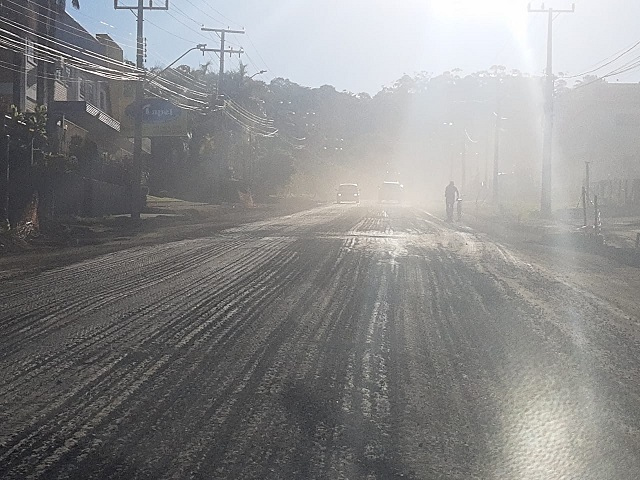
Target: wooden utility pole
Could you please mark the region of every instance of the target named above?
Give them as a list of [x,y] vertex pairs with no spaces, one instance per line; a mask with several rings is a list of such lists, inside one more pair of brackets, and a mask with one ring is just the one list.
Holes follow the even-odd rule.
[[169,6],[169,0],[165,0],[155,7],[152,0],[148,0],[148,5],[145,6],[144,0],[138,0],[136,5],[125,5],[119,0],[114,0],[114,9],[126,9],[133,12],[137,10],[137,40],[136,65],[139,77],[136,82],[135,98],[134,103],[135,107],[134,128],[134,142],[133,163],[130,194],[130,199],[131,205],[130,212],[132,220],[139,220],[142,208],[141,195],[142,159],[142,105],[144,98],[145,72],[144,71],[144,37],[143,33],[144,17],[144,10],[168,10]]
[[242,30],[219,29],[202,27],[202,31],[214,32],[219,34],[221,42],[219,50],[209,50],[219,52],[219,56],[220,62],[219,67],[218,90],[218,96],[223,95],[224,93],[224,54],[229,53],[230,55],[235,53],[240,54],[244,53],[243,49],[236,50],[230,49],[225,50],[225,33],[238,34],[242,34],[246,33]]
[[551,171],[552,167],[552,149],[553,127],[553,106],[554,84],[552,65],[552,54],[553,26],[554,14],[567,13],[571,13],[575,12],[575,4],[572,4],[572,10],[558,10],[551,8],[545,10],[544,3],[540,9],[532,9],[530,3],[527,10],[531,13],[544,13],[548,14],[547,66],[546,71],[545,98],[545,119],[544,124],[543,147],[542,178],[541,187],[541,214],[548,217],[551,216],[552,209],[551,205],[552,179]]

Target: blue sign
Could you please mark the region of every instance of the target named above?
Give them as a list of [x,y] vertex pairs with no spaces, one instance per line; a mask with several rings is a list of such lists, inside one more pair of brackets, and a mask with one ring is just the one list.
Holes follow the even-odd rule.
[[[179,118],[183,111],[177,106],[171,103],[170,101],[158,98],[152,98],[150,99],[146,99],[141,103],[142,115],[142,124],[160,124],[173,121]],[[136,102],[134,102],[125,109],[127,115],[135,119],[135,110]]]

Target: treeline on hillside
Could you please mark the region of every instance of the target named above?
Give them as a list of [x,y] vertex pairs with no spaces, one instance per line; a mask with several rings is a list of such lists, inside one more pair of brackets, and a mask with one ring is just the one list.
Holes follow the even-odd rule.
[[[357,182],[363,186],[365,197],[383,180],[400,180],[417,200],[439,195],[443,185],[451,178],[475,198],[485,194],[497,171],[503,194],[534,199],[539,195],[543,104],[542,94],[543,78],[527,76],[500,66],[465,75],[456,70],[436,75],[425,73],[406,75],[373,96],[366,93],[338,92],[330,85],[310,89],[280,77],[267,83],[248,77],[242,64],[240,69],[225,75],[224,97],[203,113],[197,113],[189,138],[159,138],[154,140],[152,157],[148,165],[149,183],[152,192],[164,192],[207,200],[223,199],[230,181],[260,196],[291,193],[330,198],[339,182]],[[218,82],[217,75],[204,66],[195,70],[182,65],[179,77],[172,79],[190,88],[205,88],[214,93]],[[560,94],[568,89],[562,82],[558,82]]]

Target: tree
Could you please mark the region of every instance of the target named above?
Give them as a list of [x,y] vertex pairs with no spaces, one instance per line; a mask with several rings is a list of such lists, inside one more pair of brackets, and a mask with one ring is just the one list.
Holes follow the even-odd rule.
[[595,83],[602,83],[606,82],[604,78],[601,78],[595,75],[586,75],[579,79],[575,82],[574,87],[583,86],[584,86]]
[[265,195],[281,193],[279,192],[289,184],[292,176],[295,172],[293,157],[287,152],[280,150],[276,150],[268,153],[268,155],[260,159],[257,168],[257,174],[261,181],[258,187],[259,192]]

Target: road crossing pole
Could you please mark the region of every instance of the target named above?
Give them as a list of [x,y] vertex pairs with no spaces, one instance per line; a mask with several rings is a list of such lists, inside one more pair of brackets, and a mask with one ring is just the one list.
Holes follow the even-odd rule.
[[543,144],[543,154],[541,190],[541,214],[547,217],[551,216],[552,210],[551,204],[552,182],[552,177],[551,173],[552,165],[553,111],[554,82],[552,68],[552,54],[553,26],[554,14],[567,13],[575,13],[575,3],[570,10],[558,10],[551,8],[545,10],[544,3],[540,9],[532,9],[530,3],[527,10],[531,13],[544,13],[548,14],[548,30],[547,53],[546,81],[545,90],[545,114]]
[[144,0],[138,0],[136,5],[128,5],[121,3],[123,0],[114,0],[114,9],[126,9],[133,12],[136,11],[137,23],[136,64],[138,72],[138,78],[136,81],[134,117],[134,144],[133,161],[130,194],[130,212],[132,220],[139,220],[142,207],[141,188],[142,166],[142,105],[144,97],[145,74],[144,67],[144,37],[143,33],[144,15],[144,10],[168,10],[169,6],[169,0],[161,1],[159,5],[154,5],[154,0],[149,0],[146,6]]

